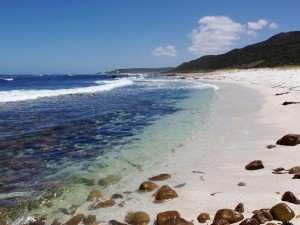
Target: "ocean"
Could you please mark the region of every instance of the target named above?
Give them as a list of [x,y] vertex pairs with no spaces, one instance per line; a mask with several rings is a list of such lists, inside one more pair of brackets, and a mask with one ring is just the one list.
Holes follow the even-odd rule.
[[90,191],[94,189],[100,189],[104,196],[132,189],[132,177],[140,176],[146,171],[150,171],[165,158],[172,157],[171,152],[192,140],[197,133],[204,132],[214,110],[214,103],[217,87],[196,80],[174,79],[163,77],[137,74],[133,75],[118,75],[117,79],[112,79],[111,76],[97,75],[0,75],[0,207],[6,211],[12,224],[18,224],[31,217],[45,217],[50,221],[58,218],[62,220],[69,217],[71,208],[76,206],[80,209],[85,202]]

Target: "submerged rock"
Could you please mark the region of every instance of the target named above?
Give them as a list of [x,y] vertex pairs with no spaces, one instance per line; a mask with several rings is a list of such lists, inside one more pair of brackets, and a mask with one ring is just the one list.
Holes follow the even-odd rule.
[[128,224],[137,225],[145,225],[149,223],[150,222],[150,218],[148,214],[142,211],[139,211],[135,212],[131,212],[127,213],[126,218],[125,216],[125,220]]
[[262,169],[264,168],[263,164],[261,160],[256,160],[249,163],[249,164],[245,166],[245,169],[248,170],[255,170]]
[[207,213],[201,213],[197,218],[198,222],[200,223],[204,223],[208,220],[210,220],[210,215]]
[[108,200],[97,203],[92,204],[89,208],[91,210],[93,210],[103,208],[111,207],[115,205],[117,203],[113,200],[112,199]]
[[80,223],[84,216],[83,214],[79,214],[75,216],[68,220],[64,225],[78,225]]
[[288,191],[284,193],[281,199],[283,201],[289,202],[295,204],[300,204],[300,202],[297,198],[292,192]]
[[219,219],[224,219],[228,221],[230,223],[235,223],[240,221],[244,219],[244,216],[240,213],[236,211],[229,209],[222,209],[218,210],[214,218],[214,221],[221,220]]
[[164,212],[158,213],[156,217],[156,221],[157,225],[166,225],[173,222],[174,221],[178,220],[179,218],[180,220],[180,214],[176,211],[166,211]]
[[279,203],[271,208],[271,211],[270,211],[274,219],[274,220],[285,221],[289,221],[295,217],[295,213],[294,212],[289,206],[284,203]]
[[171,175],[169,174],[159,174],[161,175],[154,176],[149,178],[150,181],[163,181],[171,178]]
[[162,202],[168,200],[173,199],[178,197],[178,194],[172,189],[167,185],[163,185],[156,193],[155,199],[157,200],[155,201]]
[[108,176],[105,178],[99,180],[98,183],[99,186],[108,186],[117,182],[120,180],[120,176],[116,175],[111,175],[109,176]]
[[113,199],[123,199],[123,195],[119,194],[112,194],[114,195],[110,198]]
[[279,145],[294,146],[300,143],[300,135],[298,134],[288,134],[284,136],[275,143]]
[[102,193],[98,190],[96,189],[92,189],[94,190],[91,190],[88,196],[86,201],[93,201],[102,197]]
[[85,216],[82,220],[82,223],[85,225],[91,225],[95,223],[96,221],[97,220],[95,215],[87,215],[89,216]]
[[141,191],[149,192],[152,191],[158,187],[154,182],[148,181],[143,182],[140,186],[139,189]]

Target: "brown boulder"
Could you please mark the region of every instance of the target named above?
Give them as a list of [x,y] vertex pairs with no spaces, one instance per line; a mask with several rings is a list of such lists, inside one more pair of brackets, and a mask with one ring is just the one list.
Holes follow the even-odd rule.
[[236,206],[235,211],[236,211],[240,213],[244,213],[244,204],[242,203],[240,203]]
[[294,174],[295,175],[291,178],[294,179],[300,179],[300,173],[298,173]]
[[113,199],[122,199],[125,197],[121,194],[112,194],[114,195],[110,198]]
[[249,163],[249,164],[245,166],[245,169],[248,170],[256,170],[264,168],[263,164],[261,160],[256,160]]
[[284,136],[275,143],[279,145],[294,146],[300,143],[300,135],[298,134],[288,134]]
[[240,213],[230,209],[221,209],[219,210],[218,210],[214,218],[214,221],[218,220],[223,219],[227,220],[230,224],[238,222],[244,219],[244,216]]
[[93,201],[97,199],[102,197],[102,193],[98,190],[96,189],[92,189],[94,190],[91,190],[88,196],[86,201]]
[[284,193],[281,199],[283,201],[289,202],[295,204],[300,204],[300,202],[297,198],[292,192],[288,191]]
[[260,212],[256,214],[251,217],[256,220],[257,220],[260,224],[273,220],[269,218],[272,218],[272,215],[270,214],[267,215],[267,213]]
[[101,208],[105,208],[114,206],[117,203],[114,200],[110,199],[111,200],[107,200],[100,202],[97,203],[97,202],[91,205],[90,205],[89,209],[92,210]]
[[79,214],[75,216],[68,220],[64,225],[78,225],[80,223],[84,216],[83,214]]
[[158,214],[157,213],[156,219],[157,225],[165,225],[173,221],[175,221],[179,219],[180,218],[180,214],[176,211],[164,211],[166,212],[162,212]]
[[125,220],[128,224],[139,225],[145,225],[149,223],[150,222],[150,218],[148,214],[142,211],[139,211],[135,212],[131,212],[127,213],[126,218],[125,216]]
[[252,218],[248,219],[247,219],[241,222],[239,225],[260,225],[260,224],[256,219]]
[[208,220],[210,220],[210,215],[207,213],[201,213],[197,218],[198,222],[200,223],[204,223]]
[[293,174],[300,173],[300,166],[294,166],[296,167],[292,167],[289,171],[289,174]]
[[149,192],[152,191],[158,187],[154,182],[148,181],[143,182],[140,186],[139,189],[141,191]]
[[284,203],[279,203],[271,208],[271,211],[270,211],[274,219],[274,220],[285,221],[289,221],[295,217],[295,213],[294,212],[289,206]]
[[230,223],[225,219],[221,219],[213,221],[214,222],[210,225],[230,225]]
[[154,176],[149,178],[150,181],[163,181],[171,178],[171,175],[169,174],[159,174],[161,175]]
[[155,200],[156,198],[156,201],[162,202],[168,200],[173,199],[178,197],[177,193],[167,185],[163,185],[156,193]]

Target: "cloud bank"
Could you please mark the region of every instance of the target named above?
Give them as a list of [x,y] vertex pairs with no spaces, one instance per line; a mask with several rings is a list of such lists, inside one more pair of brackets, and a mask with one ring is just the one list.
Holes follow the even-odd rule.
[[232,48],[240,38],[244,35],[252,37],[256,37],[258,35],[257,31],[266,28],[272,29],[276,29],[279,27],[276,23],[261,19],[255,22],[249,22],[246,24],[241,24],[232,20],[232,19],[226,16],[205,16],[198,21],[199,27],[195,29],[188,35],[192,42],[192,45],[188,48],[189,52],[195,55],[199,56],[208,55],[212,55],[224,53],[232,49]]
[[152,55],[155,56],[166,56],[173,57],[177,56],[177,51],[175,47],[176,46],[170,45],[166,46],[165,48],[161,46],[157,47],[152,51]]

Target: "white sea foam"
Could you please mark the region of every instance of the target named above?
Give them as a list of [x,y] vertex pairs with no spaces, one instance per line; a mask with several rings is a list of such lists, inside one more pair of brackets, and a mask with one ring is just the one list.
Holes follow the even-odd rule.
[[96,83],[101,85],[86,87],[74,88],[70,89],[44,90],[21,90],[1,91],[0,94],[0,102],[13,102],[29,100],[46,97],[54,97],[63,95],[80,94],[85,94],[105,91],[109,91],[115,88],[133,84],[133,81],[126,79],[121,79],[117,80],[104,82],[102,81],[96,81]]
[[15,79],[11,78],[0,78],[0,80],[9,81],[13,81]]

